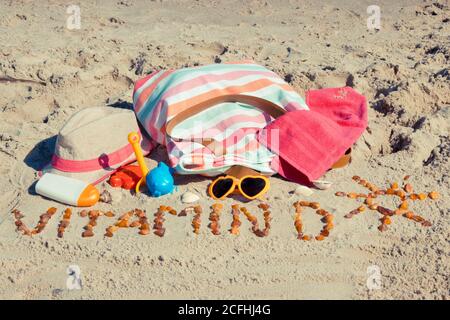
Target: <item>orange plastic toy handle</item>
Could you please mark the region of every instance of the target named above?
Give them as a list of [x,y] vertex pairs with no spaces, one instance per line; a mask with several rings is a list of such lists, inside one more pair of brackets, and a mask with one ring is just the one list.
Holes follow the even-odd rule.
[[139,188],[142,183],[143,179],[145,182],[145,178],[149,172],[149,170],[146,164],[145,163],[143,154],[139,143],[140,139],[139,135],[135,132],[131,132],[128,136],[128,140],[131,145],[133,149],[140,168],[142,172],[142,177],[140,181],[136,184],[136,193],[140,192],[139,191]]

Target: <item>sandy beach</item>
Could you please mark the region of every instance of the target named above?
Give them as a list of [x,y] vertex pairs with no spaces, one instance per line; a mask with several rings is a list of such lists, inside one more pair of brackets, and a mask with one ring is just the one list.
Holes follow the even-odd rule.
[[[377,1],[381,14],[380,29],[367,28],[367,8],[374,1],[268,1],[101,0],[81,2],[80,29],[67,29],[68,8],[74,1],[55,0],[39,1],[18,0],[0,2],[0,284],[0,299],[450,299],[450,249],[450,4],[447,0],[424,1]],[[50,161],[58,131],[72,114],[87,107],[104,106],[131,109],[133,82],[155,70],[211,64],[240,60],[252,60],[279,74],[302,96],[310,89],[350,86],[368,98],[369,126],[353,148],[353,160],[347,168],[329,171],[323,178],[334,183],[328,191],[315,190],[309,197],[295,195],[296,184],[274,176],[265,200],[271,207],[273,219],[269,236],[260,239],[251,232],[249,222],[242,217],[241,235],[235,236],[227,231],[232,220],[231,204],[240,203],[262,220],[257,200],[245,204],[238,198],[224,200],[221,235],[215,236],[207,226],[211,205],[216,203],[205,193],[210,180],[199,176],[176,176],[177,192],[157,199],[144,194],[135,196],[126,190],[114,189],[105,182],[98,189],[111,191],[113,204],[99,203],[95,208],[120,214],[135,208],[144,209],[150,219],[160,205],[172,205],[178,212],[184,208],[179,198],[186,190],[198,194],[204,212],[199,236],[192,233],[191,218],[166,215],[166,235],[161,238],[154,235],[142,236],[133,228],[119,230],[112,239],[103,236],[105,228],[115,222],[117,218],[100,217],[93,238],[80,237],[88,218],[79,217],[77,207],[63,239],[57,238],[57,227],[66,206],[40,197],[32,190],[39,170]],[[335,192],[367,192],[351,179],[355,174],[385,189],[395,180],[401,185],[406,175],[415,192],[437,191],[440,195],[437,200],[410,201],[410,209],[432,223],[429,228],[401,216],[394,216],[387,232],[378,231],[380,213],[368,210],[348,220],[345,215],[363,203],[359,200],[335,196]],[[334,215],[335,227],[324,241],[301,241],[295,236],[293,203],[299,200],[315,201]],[[17,232],[11,212],[15,207],[25,215],[24,222],[33,227],[43,212],[54,205],[58,211],[41,234],[29,238]],[[83,290],[68,290],[66,268],[72,264],[80,266]],[[303,214],[307,233],[317,234],[323,224],[312,210]],[[151,168],[165,155],[165,150],[159,146],[146,161]],[[399,199],[386,196],[379,199],[381,205],[396,209]],[[378,286],[368,286],[374,270],[379,270]]]

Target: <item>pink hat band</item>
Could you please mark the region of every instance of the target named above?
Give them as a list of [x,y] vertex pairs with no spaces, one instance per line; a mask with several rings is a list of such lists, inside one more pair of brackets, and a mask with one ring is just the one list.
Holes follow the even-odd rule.
[[[129,158],[133,153],[132,146],[129,144],[116,151],[109,154],[101,154],[98,158],[87,160],[70,160],[61,158],[55,154],[52,157],[51,164],[55,169],[66,172],[80,172],[78,173],[86,172],[95,171],[103,169],[107,169],[118,164],[121,164],[124,160]],[[140,132],[137,133],[141,136]]]

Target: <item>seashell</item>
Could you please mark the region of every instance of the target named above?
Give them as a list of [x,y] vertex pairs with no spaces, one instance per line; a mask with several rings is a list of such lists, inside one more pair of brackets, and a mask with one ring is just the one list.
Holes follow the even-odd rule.
[[39,222],[43,224],[47,224],[51,217],[47,215],[43,215],[42,217],[41,215]]
[[15,209],[14,208],[13,212],[15,219],[18,220],[22,219],[24,216],[19,210]]
[[219,203],[216,203],[212,205],[211,208],[215,211],[219,211],[223,209],[223,204]]
[[119,220],[127,220],[132,216],[133,212],[132,211],[128,211],[130,212],[127,212],[121,215],[118,219]]
[[312,182],[314,186],[318,189],[322,190],[326,190],[330,188],[332,186],[332,182],[323,180],[316,180]]
[[115,225],[118,227],[123,228],[127,228],[129,225],[128,220],[124,219],[123,220],[119,220]]
[[72,213],[70,209],[69,208],[67,209],[66,210],[64,214],[63,217],[64,220],[70,220],[71,216]]
[[184,203],[192,203],[197,201],[201,198],[196,194],[188,191],[183,194],[182,193],[181,200]]
[[192,225],[194,228],[199,228],[201,224],[199,221],[194,221],[193,220]]
[[323,237],[328,237],[329,235],[329,231],[327,229],[323,229],[320,233],[320,235],[325,236]]
[[328,230],[329,231],[333,229],[334,228],[334,224],[330,222],[326,224],[324,228],[324,230]]
[[386,191],[386,192],[387,195],[391,195],[395,194],[395,193],[394,189],[390,188],[389,187]]
[[111,226],[107,228],[106,231],[107,232],[113,233],[117,231],[119,228],[120,227],[115,226]]
[[366,198],[364,199],[368,198],[368,195],[361,193],[360,193],[356,195],[358,196],[356,197],[361,198]]
[[154,229],[162,229],[163,227],[163,222],[155,222],[154,227]]
[[241,226],[241,222],[236,220],[237,221],[233,221],[231,224],[232,229],[233,227],[237,227]]
[[407,183],[408,184],[405,184],[403,188],[404,188],[405,192],[410,193],[414,192],[413,191],[413,188],[411,184]]
[[432,225],[430,221],[429,221],[426,220],[422,222],[422,225],[426,227],[428,227]]
[[62,220],[60,223],[60,227],[65,228],[67,228],[69,225],[69,221],[67,220]]
[[343,216],[348,219],[349,219],[358,214],[359,214],[359,211],[356,209],[355,209],[351,211],[345,215]]
[[145,211],[138,209],[137,208],[135,215],[140,218],[142,218],[146,217]]
[[150,230],[150,227],[148,223],[142,223],[140,227],[140,230]]
[[302,185],[298,185],[300,186],[297,186],[294,192],[296,195],[303,196],[310,196],[315,192],[312,189]]
[[86,217],[88,214],[88,210],[83,210],[79,212],[80,217]]
[[82,233],[82,237],[92,237],[94,234],[92,230],[87,230]]
[[414,200],[418,200],[419,199],[418,194],[410,194],[409,197],[410,199],[414,201]]
[[194,208],[194,212],[197,214],[201,214],[202,212],[202,207],[200,205],[196,205]]
[[133,221],[130,225],[131,229],[132,228],[138,227],[142,224],[138,221]]
[[106,231],[105,236],[108,237],[113,237],[113,233],[108,231]]
[[320,204],[317,202],[312,202],[309,204],[309,208],[310,207],[313,209],[318,209],[320,208]]
[[55,207],[52,207],[48,208],[48,209],[46,213],[50,215],[50,216],[55,214],[57,210]]
[[406,210],[408,209],[408,202],[406,201],[402,201],[402,202],[399,207],[399,209]]
[[414,215],[413,212],[410,211],[405,214],[404,215],[406,218],[411,219],[415,216]]
[[90,211],[89,211],[88,215],[91,220],[93,219],[97,219],[100,215],[100,211],[98,210],[92,210]]
[[106,190],[103,190],[101,194],[100,193],[99,201],[102,202],[110,204],[112,203],[112,196],[110,192]]
[[259,237],[264,237],[268,234],[263,230],[258,230],[260,229],[256,230],[255,230],[254,234]]
[[155,236],[156,235],[160,237],[163,237],[165,233],[165,228],[161,228],[154,231]]
[[406,198],[406,193],[402,190],[395,190],[395,195],[401,198],[402,200]]
[[377,211],[383,215],[386,216],[393,216],[395,214],[394,211],[387,208],[381,206],[377,206]]
[[235,235],[239,235],[239,229],[235,228],[232,228],[230,231],[231,234]]
[[436,191],[431,191],[428,195],[429,198],[433,200],[435,200],[439,198],[439,193]]
[[421,194],[418,194],[418,199],[421,200],[425,200],[427,196],[427,195],[423,193],[419,193]]

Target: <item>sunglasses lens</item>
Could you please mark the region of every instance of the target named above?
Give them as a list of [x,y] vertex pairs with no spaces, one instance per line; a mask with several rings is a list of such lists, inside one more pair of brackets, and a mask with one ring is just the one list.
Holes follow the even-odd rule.
[[217,198],[221,198],[228,192],[229,192],[233,185],[233,180],[231,179],[223,179],[219,180],[213,185],[212,190],[213,195]]
[[242,190],[247,196],[252,197],[256,196],[262,192],[266,185],[266,181],[264,179],[260,178],[246,178],[241,181],[241,188]]

